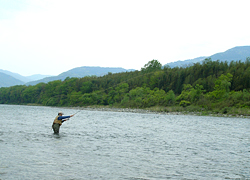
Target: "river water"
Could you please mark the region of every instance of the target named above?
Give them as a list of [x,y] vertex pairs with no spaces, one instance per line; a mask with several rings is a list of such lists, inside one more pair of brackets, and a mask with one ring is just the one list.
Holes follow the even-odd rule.
[[82,110],[61,126],[59,135],[55,135],[51,129],[51,125],[58,111],[63,111],[65,115],[75,114],[77,109],[30,106],[6,105],[0,105],[0,180],[11,179],[47,179],[63,180],[102,179],[148,180],[163,179],[250,179],[250,119],[217,117],[208,117],[185,115],[173,115],[120,112]]

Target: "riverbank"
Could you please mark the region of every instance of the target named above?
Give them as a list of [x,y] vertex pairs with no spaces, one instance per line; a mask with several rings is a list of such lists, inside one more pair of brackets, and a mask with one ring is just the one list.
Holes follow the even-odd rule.
[[[79,110],[100,111],[124,112],[137,113],[146,113],[157,114],[178,115],[186,115],[203,116],[224,117],[235,117],[246,118],[250,118],[250,109],[248,108],[233,108],[225,107],[223,111],[216,109],[211,110],[207,110],[203,108],[195,106],[184,107],[178,106],[171,106],[167,107],[157,106],[152,107],[143,109],[141,108],[126,108],[111,106],[104,106],[92,105],[94,106],[72,107],[60,107],[63,108],[69,108]],[[23,104],[21,105],[34,106],[44,106],[40,104],[36,104],[30,103],[28,104]]]
[[185,115],[204,116],[223,117],[233,117],[250,118],[250,116],[249,115],[237,114],[227,114],[219,113],[211,111],[207,111],[202,109],[198,111],[190,111],[176,107],[153,107],[144,109],[134,108],[122,108],[118,107],[100,106],[89,106],[85,107],[66,107],[69,108],[81,110],[98,111],[104,111],[121,112],[140,113],[160,114],[173,115]]

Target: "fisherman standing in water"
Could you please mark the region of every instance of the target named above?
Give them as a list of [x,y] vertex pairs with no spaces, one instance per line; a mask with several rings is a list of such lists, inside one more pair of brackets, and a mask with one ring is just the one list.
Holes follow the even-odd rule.
[[68,120],[68,118],[72,117],[75,115],[65,116],[61,116],[64,114],[61,112],[59,112],[54,121],[52,125],[52,127],[54,131],[55,134],[58,134],[59,132],[60,127],[62,124],[64,122]]

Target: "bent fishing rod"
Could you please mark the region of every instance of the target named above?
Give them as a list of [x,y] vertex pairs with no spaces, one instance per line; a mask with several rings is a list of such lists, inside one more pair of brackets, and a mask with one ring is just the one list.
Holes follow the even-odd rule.
[[[62,120],[62,123],[71,119],[69,118]],[[74,115],[73,113],[73,116],[80,112],[82,110],[77,111]]]
[[82,110],[77,111],[75,114],[72,115],[74,115],[80,112]]

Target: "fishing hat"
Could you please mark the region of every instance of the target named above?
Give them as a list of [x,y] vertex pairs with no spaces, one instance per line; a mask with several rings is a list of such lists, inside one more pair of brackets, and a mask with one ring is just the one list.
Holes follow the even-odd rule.
[[60,114],[64,115],[63,114],[62,112],[58,112],[58,116]]

